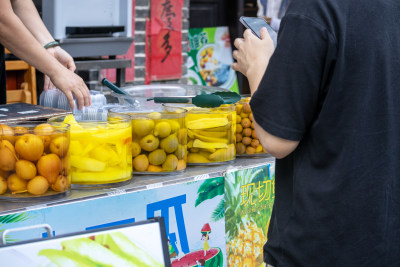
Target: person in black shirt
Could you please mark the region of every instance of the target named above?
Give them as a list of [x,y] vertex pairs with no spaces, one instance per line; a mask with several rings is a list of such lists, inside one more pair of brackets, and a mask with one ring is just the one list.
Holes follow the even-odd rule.
[[[75,65],[71,56],[58,46],[44,25],[32,1],[30,0],[0,0],[0,44],[5,46],[16,56],[32,65],[51,79],[45,79],[45,88],[49,87],[50,81],[58,88],[65,93],[71,107],[74,108],[73,94],[75,96],[80,109],[84,106],[89,106],[91,101],[89,91],[83,80],[77,75],[72,72],[75,70]],[[1,102],[5,102],[4,48],[0,46],[0,82]]]
[[261,40],[246,30],[243,38],[235,39],[234,68],[248,77],[252,96],[250,103],[255,121],[256,133],[265,149],[276,157],[275,200],[268,233],[268,240],[264,247],[264,261],[274,266],[400,266],[400,53],[400,26],[398,19],[400,12],[400,2],[383,0],[293,0],[282,20],[275,51],[266,29],[261,30]]
[[5,62],[5,58],[4,49],[2,45],[0,43],[0,104],[6,104],[6,83]]

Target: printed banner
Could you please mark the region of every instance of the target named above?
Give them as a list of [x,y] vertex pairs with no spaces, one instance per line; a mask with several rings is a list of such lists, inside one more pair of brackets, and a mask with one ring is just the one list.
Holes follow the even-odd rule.
[[179,79],[182,75],[182,66],[183,62],[182,55],[182,14],[183,0],[151,0],[150,22],[149,20],[146,28],[148,43],[147,41],[146,72],[146,83],[157,80]]
[[56,266],[60,267],[75,266],[107,266],[111,267],[130,266],[135,267],[139,266],[144,267],[158,267],[169,266],[168,254],[166,252],[166,242],[165,237],[160,234],[162,229],[159,223],[150,220],[134,224],[130,224],[124,227],[80,233],[79,235],[48,239],[39,239],[33,242],[11,245],[0,249],[1,267],[28,266]]
[[[68,234],[107,227],[121,225],[158,216],[164,217],[167,236],[169,240],[171,262],[173,267],[184,266],[192,266],[204,262],[205,266],[226,266],[225,234],[224,209],[223,203],[224,185],[224,177],[218,177],[199,181],[163,187],[142,191],[91,199],[67,204],[2,216],[0,218],[0,231],[10,228],[22,227],[46,223],[52,227],[54,235]],[[6,237],[8,242],[22,241],[48,236],[44,229],[36,229],[28,232],[12,232]],[[219,185],[216,190],[214,185]]]
[[239,266],[245,267],[266,266],[263,262],[263,246],[267,240],[267,233],[275,195],[274,190],[275,166],[271,164],[255,168],[251,168],[227,173],[225,179],[225,222],[227,249],[227,263],[228,267]]
[[211,28],[197,28],[189,29],[189,48],[187,64],[188,70],[188,80],[189,84],[195,84],[199,85],[221,87],[239,93],[239,89],[236,74],[236,72],[230,67],[233,62],[232,52],[228,27],[213,27]]

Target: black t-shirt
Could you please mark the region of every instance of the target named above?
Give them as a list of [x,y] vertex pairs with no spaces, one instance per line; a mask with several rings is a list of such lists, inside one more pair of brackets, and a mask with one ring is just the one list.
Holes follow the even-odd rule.
[[6,104],[6,80],[5,65],[5,61],[4,48],[0,43],[0,104]]
[[264,259],[271,265],[280,266],[400,266],[400,23],[400,2],[385,0],[293,0],[283,20],[278,37],[278,44],[258,89],[252,98],[251,105],[255,120],[268,132],[281,138],[301,141],[296,150],[286,158],[276,161],[276,196],[267,242],[264,248]]

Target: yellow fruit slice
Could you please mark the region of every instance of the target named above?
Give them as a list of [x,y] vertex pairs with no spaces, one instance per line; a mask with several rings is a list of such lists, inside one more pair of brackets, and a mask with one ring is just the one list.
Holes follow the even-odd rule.
[[77,171],[72,173],[72,177],[73,183],[77,183],[84,184],[86,183],[91,184],[98,184],[116,182],[120,180],[123,180],[127,178],[132,176],[132,168],[126,168],[122,169],[118,167],[109,167],[104,171],[100,174],[95,172],[79,172]]
[[198,139],[195,139],[193,143],[193,147],[196,148],[226,148],[229,146],[225,143],[214,143],[204,142]]
[[194,132],[190,130],[188,130],[188,136],[192,139],[198,139],[204,142],[215,143],[228,143],[228,140],[223,138],[219,138],[206,136],[201,135]]
[[201,135],[207,137],[219,138],[226,137],[227,135],[226,129],[224,129],[220,132],[212,132],[205,130],[194,130],[193,132],[196,134]]
[[208,163],[211,161],[202,155],[195,153],[189,153],[188,157],[187,158],[187,163]]
[[229,122],[227,118],[225,117],[221,117],[223,118],[206,118],[188,121],[187,128],[194,130],[197,129],[203,129],[219,127],[227,125]]
[[91,158],[72,155],[70,157],[70,162],[71,166],[82,170],[88,171],[99,172],[104,171],[106,164],[103,162]]

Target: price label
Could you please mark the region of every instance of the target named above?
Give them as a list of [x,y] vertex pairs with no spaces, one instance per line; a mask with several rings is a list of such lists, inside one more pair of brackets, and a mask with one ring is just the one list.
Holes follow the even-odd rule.
[[29,206],[31,207],[27,207],[24,209],[29,211],[30,210],[42,209],[47,207],[47,204],[39,204],[41,205]]
[[161,182],[159,183],[151,184],[146,186],[147,189],[150,189],[159,188],[163,186],[163,183]]
[[110,196],[114,196],[121,195],[126,193],[126,190],[124,189],[118,189],[111,192],[108,192],[107,195]]
[[209,174],[203,174],[201,175],[195,176],[194,179],[195,181],[204,180],[210,178]]

